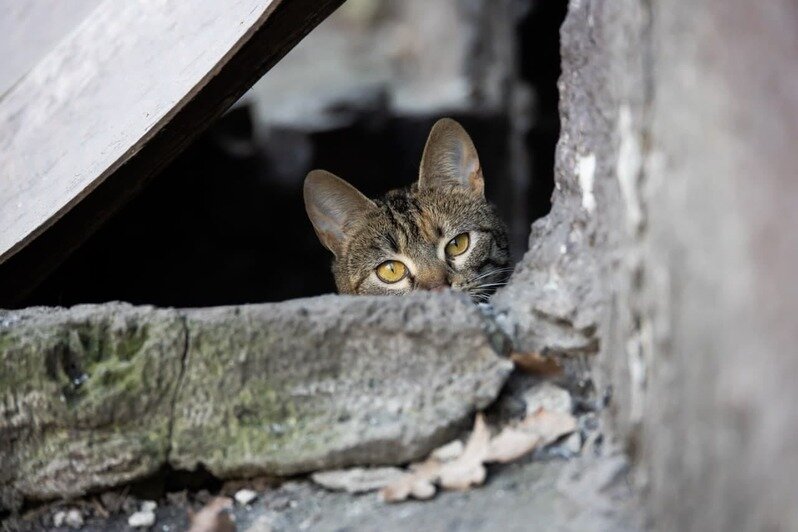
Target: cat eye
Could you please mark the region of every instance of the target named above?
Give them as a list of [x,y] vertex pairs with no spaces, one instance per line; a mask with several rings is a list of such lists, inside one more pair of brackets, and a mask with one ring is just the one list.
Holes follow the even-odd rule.
[[448,242],[445,248],[445,252],[448,257],[455,257],[461,255],[468,249],[470,241],[468,233],[462,233]]
[[398,282],[406,277],[407,273],[407,268],[402,262],[394,260],[389,260],[380,264],[375,270],[376,273],[380,280],[390,284]]

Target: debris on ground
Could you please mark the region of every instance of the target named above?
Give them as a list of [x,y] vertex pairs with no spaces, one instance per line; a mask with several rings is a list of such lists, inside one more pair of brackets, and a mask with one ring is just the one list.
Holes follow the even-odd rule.
[[461,440],[453,440],[452,442],[436,449],[431,453],[430,457],[445,463],[458,457],[463,453],[464,446]]
[[128,517],[128,525],[132,528],[148,528],[154,525],[155,521],[155,513],[151,511],[140,510],[140,511],[135,512]]
[[438,480],[441,487],[448,489],[465,490],[474,485],[482,484],[486,477],[486,471],[483,463],[490,449],[490,432],[481,413],[476,416],[474,427],[461,455],[450,461],[444,463],[441,467]]
[[[477,414],[473,430],[464,447],[451,443],[434,451],[426,461],[411,465],[407,473],[382,487],[380,494],[381,499],[387,502],[399,502],[409,498],[426,499],[435,495],[437,486],[451,490],[466,490],[485,481],[486,471],[484,463],[506,463],[516,460],[538,448],[543,447],[577,430],[577,420],[567,411],[549,410],[541,406],[521,420],[503,427],[497,435],[492,437],[483,415]],[[554,406],[558,408],[564,405],[560,399]],[[459,447],[463,449],[457,453]]]
[[244,488],[237,491],[234,496],[235,501],[240,505],[245,506],[250,504],[258,496],[257,492],[251,489]]
[[189,519],[190,523],[189,532],[233,532],[237,529],[230,511],[233,506],[232,499],[225,497],[214,497],[201,509],[196,512],[189,511]]
[[153,526],[156,520],[155,511],[157,507],[157,503],[150,500],[141,501],[140,509],[132,514],[128,518],[128,525],[133,528],[148,528]]
[[143,500],[145,501],[141,501],[140,508],[141,506],[141,511],[148,512],[152,512],[154,513],[158,506],[156,502],[151,500]]
[[53,525],[56,527],[62,527],[66,526],[72,528],[77,529],[82,527],[84,523],[83,516],[79,509],[72,509],[59,511],[54,514],[53,521]]
[[[387,502],[398,502],[409,498],[426,499],[433,497],[438,488],[450,490],[465,490],[485,482],[486,474],[485,463],[508,463],[547,446],[564,436],[568,436],[559,448],[552,450],[552,456],[572,457],[580,453],[582,442],[578,421],[572,414],[574,403],[568,391],[549,382],[542,382],[531,387],[520,396],[523,418],[500,422],[493,436],[482,414],[477,414],[473,429],[465,445],[461,440],[455,440],[433,451],[425,461],[412,464],[403,472],[396,468],[382,468],[370,469],[358,468],[314,473],[311,478],[326,489],[359,493],[380,489],[380,498]],[[537,361],[538,354],[526,354],[532,357]]]
[[349,493],[362,493],[377,490],[401,477],[405,473],[400,469],[395,467],[357,468],[316,472],[311,475],[312,480],[323,487],[335,491],[345,491]]

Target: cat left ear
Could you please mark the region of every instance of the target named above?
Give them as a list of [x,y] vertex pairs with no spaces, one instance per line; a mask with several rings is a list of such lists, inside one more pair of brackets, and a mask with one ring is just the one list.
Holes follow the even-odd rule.
[[329,172],[322,170],[313,170],[307,176],[304,183],[304,200],[307,213],[318,237],[323,245],[338,257],[343,249],[347,229],[351,228],[353,221],[362,216],[375,207],[374,203],[363,195],[353,186]]
[[466,188],[484,198],[484,182],[480,164],[475,147],[470,137],[459,123],[449,118],[444,118],[437,121],[431,130],[424,149],[419,174],[419,188],[434,188],[441,185],[458,185]]

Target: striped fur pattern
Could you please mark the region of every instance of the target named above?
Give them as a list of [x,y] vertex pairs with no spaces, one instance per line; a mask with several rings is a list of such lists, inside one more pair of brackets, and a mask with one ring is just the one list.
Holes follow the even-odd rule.
[[[466,292],[476,301],[485,301],[497,288],[505,283],[510,271],[506,227],[497,215],[494,207],[485,200],[482,172],[473,143],[461,126],[451,119],[441,119],[432,129],[423,154],[418,181],[408,188],[390,191],[383,198],[370,200],[344,181],[325,171],[315,170],[305,180],[305,205],[320,241],[335,255],[332,269],[339,293],[376,295],[405,294],[414,290],[438,290],[449,288]],[[380,276],[378,268],[389,260],[394,268],[399,262],[404,273],[401,279],[387,282]],[[468,242],[467,249],[458,248],[456,256],[448,252],[459,235],[457,243]]]

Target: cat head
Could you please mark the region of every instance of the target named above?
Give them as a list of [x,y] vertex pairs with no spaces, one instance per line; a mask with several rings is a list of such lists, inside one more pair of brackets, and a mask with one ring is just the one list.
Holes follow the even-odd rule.
[[465,130],[453,119],[441,119],[433,126],[424,149],[417,182],[407,189],[391,191],[382,198],[371,200],[345,181],[322,169],[309,172],[304,184],[304,196],[307,213],[322,244],[334,254],[333,273],[339,292],[347,294],[403,294],[415,290],[440,290],[448,287],[468,293],[476,301],[485,300],[497,287],[505,282],[510,270],[506,228],[484,196],[484,179],[475,147]]

